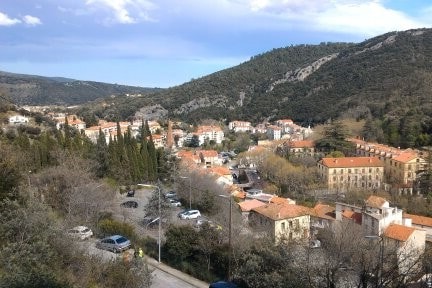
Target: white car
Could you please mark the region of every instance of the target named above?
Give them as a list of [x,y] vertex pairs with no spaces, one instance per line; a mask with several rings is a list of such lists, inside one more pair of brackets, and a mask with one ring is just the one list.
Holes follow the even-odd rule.
[[175,199],[168,199],[168,201],[170,205],[170,206],[175,207],[181,207],[181,202]]
[[180,214],[180,218],[183,219],[195,219],[201,216],[200,211],[198,210],[190,210],[182,214]]
[[84,240],[89,238],[93,236],[93,234],[92,230],[85,226],[77,226],[73,228],[68,230],[67,232],[70,236]]

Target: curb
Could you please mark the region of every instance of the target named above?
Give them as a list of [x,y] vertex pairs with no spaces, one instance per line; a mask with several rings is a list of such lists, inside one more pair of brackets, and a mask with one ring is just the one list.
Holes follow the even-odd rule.
[[191,285],[198,288],[208,288],[209,284],[205,282],[195,278],[185,273],[171,267],[161,262],[162,263],[156,262],[158,261],[148,256],[144,256],[144,258],[148,265],[152,267],[163,271],[190,284]]

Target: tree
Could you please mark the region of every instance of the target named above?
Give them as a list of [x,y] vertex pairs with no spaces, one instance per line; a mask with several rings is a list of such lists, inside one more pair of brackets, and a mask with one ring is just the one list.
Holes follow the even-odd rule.
[[[155,188],[152,193],[150,198],[149,198],[147,203],[144,208],[145,213],[147,217],[150,217],[154,219],[159,217],[160,216],[162,223],[166,223],[169,219],[171,214],[171,208],[169,204],[163,197],[163,195],[159,195],[159,191]],[[159,211],[159,206],[160,208],[160,214]]]
[[348,130],[344,124],[340,121],[333,121],[330,125],[326,126],[324,130],[324,137],[316,141],[316,148],[320,151],[325,153],[329,153],[335,151],[340,151],[346,156],[353,154],[355,149],[354,144],[346,140],[349,136]]

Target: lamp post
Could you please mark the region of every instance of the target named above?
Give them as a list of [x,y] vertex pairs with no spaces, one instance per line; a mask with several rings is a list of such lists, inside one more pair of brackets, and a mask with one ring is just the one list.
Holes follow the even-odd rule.
[[158,185],[144,184],[139,185],[145,187],[157,188],[158,190],[158,212],[159,216],[158,227],[158,261],[160,264],[161,260],[161,221],[162,223],[161,214],[161,193],[160,188]]
[[377,278],[377,287],[383,287],[383,283],[382,279],[384,258],[384,240],[382,236],[376,235],[368,235],[364,237],[367,239],[378,239],[379,241],[380,246],[379,247],[379,266]]
[[180,178],[185,179],[189,179],[189,209],[191,209],[191,177],[189,176],[190,177],[184,176],[180,176]]
[[229,255],[228,262],[228,281],[232,280],[231,279],[231,267],[232,247],[231,243],[232,235],[232,198],[231,196],[223,195],[219,195],[219,197],[228,198],[229,200],[229,244],[228,242],[229,246],[228,257]]

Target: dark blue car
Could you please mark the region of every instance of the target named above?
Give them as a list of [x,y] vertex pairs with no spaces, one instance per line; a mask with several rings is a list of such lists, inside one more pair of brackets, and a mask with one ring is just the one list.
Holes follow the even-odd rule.
[[210,288],[236,288],[239,287],[235,284],[231,282],[219,281],[217,282],[211,283],[209,287]]

